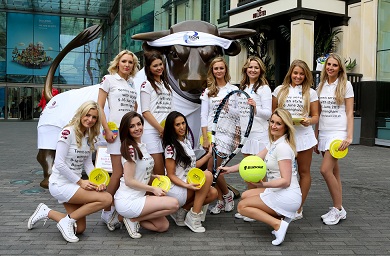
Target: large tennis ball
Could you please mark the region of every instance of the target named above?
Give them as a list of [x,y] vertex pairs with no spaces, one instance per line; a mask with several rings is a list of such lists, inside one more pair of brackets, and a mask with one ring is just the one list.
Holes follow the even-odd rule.
[[239,173],[243,180],[247,182],[258,182],[264,178],[266,174],[266,165],[265,163],[260,157],[256,156],[250,156],[246,157],[240,162],[239,167]]

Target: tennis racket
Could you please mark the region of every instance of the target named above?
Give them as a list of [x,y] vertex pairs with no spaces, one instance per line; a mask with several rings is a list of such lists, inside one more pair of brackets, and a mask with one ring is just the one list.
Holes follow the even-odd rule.
[[[239,90],[234,90],[226,95],[218,106],[214,117],[211,135],[212,135],[211,141],[213,146],[213,184],[214,186],[220,173],[219,166],[225,166],[241,149],[245,143],[250,133],[252,126],[254,114],[254,107],[248,104],[248,100],[250,97],[246,92]],[[218,159],[219,158],[223,161],[218,165]]]

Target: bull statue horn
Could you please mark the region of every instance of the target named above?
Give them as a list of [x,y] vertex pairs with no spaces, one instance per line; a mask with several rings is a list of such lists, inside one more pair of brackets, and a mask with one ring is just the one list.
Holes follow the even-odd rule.
[[72,40],[68,43],[65,47],[57,56],[53,61],[48,71],[45,82],[44,87],[44,96],[47,102],[49,102],[53,96],[52,93],[52,87],[54,75],[57,68],[60,63],[67,54],[72,50],[76,48],[84,45],[92,41],[97,38],[101,30],[101,25],[94,25],[87,28],[81,32]]
[[219,35],[220,37],[231,40],[234,40],[248,37],[256,34],[256,30],[251,29],[239,28],[220,28],[219,30],[218,28]]
[[140,33],[132,36],[131,38],[135,40],[152,41],[153,41],[162,37],[166,36],[170,34],[170,31],[168,30],[165,30],[161,31],[152,32]]

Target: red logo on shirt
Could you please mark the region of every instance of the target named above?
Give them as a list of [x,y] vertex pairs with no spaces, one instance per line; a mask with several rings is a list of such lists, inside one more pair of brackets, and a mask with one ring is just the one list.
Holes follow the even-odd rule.
[[144,81],[141,85],[142,88],[145,88],[146,81]]
[[65,131],[64,129],[61,133],[61,138],[66,139],[67,139],[68,135],[70,134],[70,130],[65,129]]
[[135,157],[135,153],[133,152],[135,152],[133,146],[129,146],[129,149],[128,150],[131,157],[134,158]]

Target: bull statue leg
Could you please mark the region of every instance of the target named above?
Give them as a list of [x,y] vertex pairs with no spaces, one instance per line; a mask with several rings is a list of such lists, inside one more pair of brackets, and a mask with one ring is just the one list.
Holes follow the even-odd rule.
[[44,149],[39,149],[37,156],[37,160],[40,164],[43,169],[43,173],[44,179],[40,182],[40,186],[47,189],[48,187],[48,182],[51,172],[54,163],[55,151],[56,150]]

